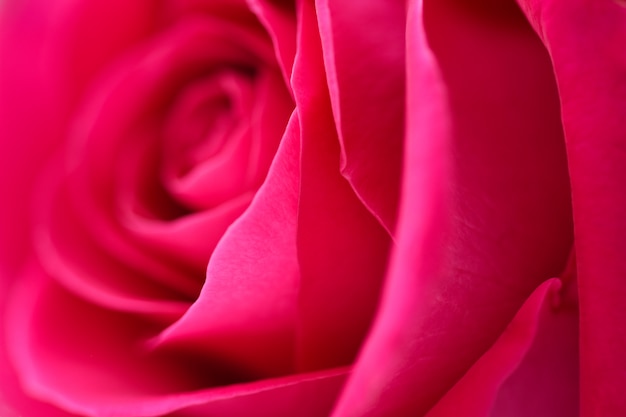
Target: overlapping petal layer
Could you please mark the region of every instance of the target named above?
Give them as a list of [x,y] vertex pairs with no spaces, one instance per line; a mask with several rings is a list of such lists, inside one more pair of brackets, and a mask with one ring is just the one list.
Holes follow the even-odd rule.
[[[299,122],[296,114],[274,165],[272,179],[265,182],[248,213],[221,238],[227,227],[246,209],[274,157],[294,104],[284,83],[291,71],[293,47],[274,36],[277,50],[245,4],[231,3],[209,17],[184,18],[130,53],[124,53],[103,71],[96,62],[82,76],[91,83],[77,112],[75,96],[67,103],[74,117],[51,138],[60,155],[47,168],[35,193],[35,258],[30,260],[31,267],[19,275],[20,284],[12,291],[6,340],[17,375],[30,396],[54,403],[63,409],[90,415],[159,415],[179,410],[181,416],[227,409],[234,415],[249,415],[251,407],[275,415],[291,415],[300,398],[318,394],[312,413],[331,407],[346,369],[274,379],[293,371],[295,312],[297,273],[295,230],[299,168]],[[284,21],[290,12],[258,1],[254,8],[272,34],[294,29]],[[205,7],[201,2],[171,2],[164,10],[172,16]],[[189,309],[203,282],[200,276],[211,257],[203,292]],[[294,402],[275,401],[288,391]],[[46,409],[32,401],[21,409]],[[265,380],[255,384],[239,384],[260,378]],[[16,380],[10,371],[2,381]],[[162,333],[163,324],[176,323]],[[60,76],[67,76],[66,68],[59,68]],[[216,391],[210,387],[232,384]],[[203,319],[208,312],[214,321]],[[218,188],[226,185],[226,195]]]
[[[407,129],[402,196],[397,241],[379,314],[334,416],[424,415],[492,344],[537,285],[562,271],[572,242],[568,180],[562,133],[560,129],[558,99],[547,53],[514,5],[484,9],[453,1],[413,2],[409,10],[407,41]],[[493,64],[489,72],[485,71],[486,62]]]
[[624,250],[624,236],[626,232],[624,186],[626,180],[624,140],[626,136],[626,120],[624,113],[626,102],[626,54],[623,46],[626,41],[626,10],[621,2],[609,0],[594,2],[590,1],[524,0],[519,2],[551,55],[559,88],[568,156],[572,193],[580,301],[581,416],[617,416],[626,414],[626,399],[623,394],[623,388],[626,384],[626,357],[623,353],[626,348],[626,335],[619,329],[623,328],[623,301],[626,296]]
[[405,49],[403,40],[406,17],[405,5],[401,2],[376,1],[354,2],[324,0],[316,2],[326,75],[341,152],[341,171],[363,203],[391,234],[396,225],[402,158],[405,109]]
[[539,286],[525,302],[496,342],[472,366],[468,371],[440,400],[428,413],[426,417],[451,417],[461,415],[469,417],[506,416],[519,416],[574,417],[578,415],[578,320],[576,308],[571,308],[571,300],[562,301],[561,280],[551,279]]
[[[562,295],[557,279],[572,245],[571,203],[557,92],[548,55],[514,3],[483,0],[471,5],[455,0],[409,0],[407,43],[401,42],[406,5],[370,0],[354,5],[335,0],[301,1],[296,12],[291,5],[260,0],[171,0],[157,10],[139,1],[132,6],[78,1],[45,9],[67,23],[67,30],[47,16],[34,34],[21,33],[40,65],[18,74],[34,56],[26,55],[0,71],[0,131],[25,139],[23,143],[0,142],[0,161],[5,150],[8,177],[0,177],[0,195],[25,196],[34,188],[36,172],[55,149],[63,155],[50,165],[34,194],[36,258],[28,260],[31,220],[23,201],[0,208],[0,256],[8,256],[0,272],[22,281],[6,298],[9,280],[1,280],[0,307],[10,298],[7,342],[11,360],[28,395],[86,415],[199,417],[204,415],[335,416],[433,415],[575,415],[577,390],[577,308],[550,303]],[[583,0],[566,10],[559,0],[520,1],[553,58],[560,89],[573,184],[577,255],[581,269],[582,356],[584,416],[620,414],[626,407],[615,387],[623,385],[619,355],[624,339],[611,330],[617,325],[621,285],[619,191],[623,128],[620,116],[626,61],[619,48],[626,36],[624,8],[614,1],[592,6]],[[115,29],[102,50],[87,47],[104,29],[80,24],[101,13],[109,23],[122,8],[132,30]],[[36,80],[44,66],[58,83],[28,86],[43,100],[41,110],[9,86],[21,77]],[[7,392],[26,414],[63,415],[9,388]],[[17,387],[3,350],[0,354],[1,382]],[[25,113],[53,109],[40,126],[29,126]],[[139,48],[134,46],[158,24],[166,29]],[[43,6],[33,0],[14,6],[16,16],[29,10]],[[531,382],[542,369],[548,372],[543,392]],[[111,68],[93,78],[113,56],[122,57]],[[66,45],[60,55],[41,40],[50,32],[49,45]],[[355,369],[344,387],[347,369],[361,349]],[[587,73],[592,81],[592,91],[576,82]],[[582,39],[572,21],[595,35]],[[265,174],[281,137],[282,141],[267,178]],[[25,167],[13,161],[33,152]],[[577,284],[560,276],[568,292]]]
[[301,6],[298,50],[293,77],[293,89],[300,120],[302,139],[302,158],[297,241],[301,275],[299,296],[298,349],[298,364],[302,371],[351,364],[368,330],[378,302],[380,288],[386,266],[390,236],[359,199],[349,183],[340,173],[340,148],[324,71],[322,51],[313,3],[303,2]]
[[[0,164],[4,173],[0,177],[0,197],[4,203],[0,206],[0,316],[2,333],[0,348],[0,381],[2,402],[7,401],[9,409],[15,406],[17,415],[70,416],[66,412],[33,399],[21,392],[16,381],[12,365],[7,361],[5,349],[5,303],[12,283],[21,276],[19,272],[32,250],[31,243],[31,194],[45,161],[63,142],[66,126],[72,114],[79,92],[102,65],[143,40],[154,28],[155,2],[141,1],[129,3],[123,1],[57,2],[30,0],[22,2],[3,2],[0,17],[0,55],[12,59],[3,59],[0,68],[0,130],[3,138],[0,142]],[[102,46],[93,49],[94,43]],[[35,123],[32,115],[38,115]]]

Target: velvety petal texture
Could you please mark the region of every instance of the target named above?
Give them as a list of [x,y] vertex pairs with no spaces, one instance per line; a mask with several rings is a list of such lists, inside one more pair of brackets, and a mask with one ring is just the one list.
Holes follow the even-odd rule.
[[621,1],[592,2],[588,1],[563,2],[559,1],[520,1],[520,4],[550,53],[559,87],[571,180],[580,300],[581,328],[581,417],[600,415],[615,416],[626,413],[626,402],[622,388],[626,383],[624,350],[626,346],[626,335],[623,331],[623,301],[626,290],[624,279],[626,268],[623,255],[625,226],[623,213],[625,203],[623,186],[626,175],[624,171],[626,121],[624,114],[626,99],[626,55],[622,46],[626,39],[626,9]]
[[248,211],[233,224],[221,241],[208,266],[205,283],[199,297],[182,318],[161,333],[155,341],[157,345],[181,345],[201,353],[212,352],[224,361],[250,368],[247,372],[255,372],[262,376],[283,374],[293,371],[294,332],[299,269],[296,250],[296,232],[297,192],[299,179],[298,155],[299,151],[299,130],[297,114],[294,113],[269,178],[257,194]]
[[[275,379],[267,379],[259,383],[234,385],[214,390],[201,388],[219,385],[229,385],[240,379],[258,378],[256,373],[271,365],[269,373],[281,372],[283,362],[289,360],[290,339],[273,330],[281,325],[267,308],[284,311],[285,300],[296,299],[289,292],[290,284],[278,281],[278,277],[294,278],[294,253],[293,236],[289,239],[289,229],[283,227],[278,234],[245,216],[232,229],[233,233],[251,227],[283,242],[283,250],[274,252],[282,261],[264,255],[248,257],[269,261],[279,269],[273,274],[270,268],[264,269],[270,281],[259,280],[263,288],[247,285],[248,294],[225,282],[223,277],[232,277],[234,283],[245,278],[230,275],[228,265],[219,261],[209,268],[206,288],[184,317],[160,337],[157,345],[149,339],[159,327],[149,319],[142,319],[98,307],[78,298],[53,282],[36,266],[26,271],[9,311],[9,338],[12,358],[29,393],[82,415],[141,416],[156,416],[183,409],[179,415],[202,415],[220,410],[231,415],[248,415],[251,409],[262,409],[265,415],[291,415],[301,396],[309,398],[314,391],[317,398],[310,411],[315,415],[331,406],[347,370],[340,369]],[[267,181],[259,192],[250,212],[261,214],[276,200],[275,192],[294,192],[285,178],[298,178],[293,153],[298,151],[297,134],[285,140]],[[246,359],[228,360],[253,342],[256,348],[243,350],[256,356],[260,367],[245,368]],[[253,250],[253,234],[248,232],[246,241],[224,238],[224,252],[234,255],[228,248],[229,240],[245,245],[247,250]],[[215,324],[192,321],[201,313],[220,319]],[[270,326],[269,345],[262,346],[263,323]],[[266,237],[258,236],[259,249],[274,247]],[[222,302],[232,311],[203,313],[206,308],[217,309]],[[216,278],[227,292],[220,294],[211,286]],[[285,295],[263,300],[258,297],[276,292]],[[242,313],[253,314],[254,324],[247,323]],[[238,327],[257,329],[247,336]],[[293,120],[289,131],[297,133],[297,119]],[[248,307],[238,316],[231,308]],[[282,401],[285,391],[289,393],[290,401]],[[228,256],[225,262],[236,262],[236,257]],[[213,357],[214,362],[203,364],[206,357]],[[258,300],[232,300],[248,296]],[[212,268],[222,275],[212,278]],[[285,341],[286,347],[280,348],[281,340]],[[239,369],[229,369],[229,362]],[[279,355],[272,362],[271,355]],[[250,307],[255,302],[260,308]],[[203,300],[212,297],[212,303]]]
[[[75,85],[50,98],[49,105],[66,104],[66,119],[53,115],[57,136],[50,135],[51,146],[35,165],[22,187],[31,189],[27,207],[13,216],[7,227],[21,226],[34,247],[20,249],[31,258],[21,269],[16,254],[8,251],[7,273],[18,278],[15,286],[3,280],[3,307],[6,293],[9,299],[2,340],[11,364],[1,381],[12,387],[9,402],[24,414],[47,407],[21,398],[16,378],[27,395],[80,415],[156,416],[174,412],[184,415],[226,414],[249,415],[251,409],[264,410],[265,415],[290,415],[303,398],[317,397],[310,414],[326,413],[332,405],[347,369],[329,369],[313,374],[295,373],[295,336],[298,272],[296,233],[300,161],[300,126],[288,84],[295,52],[295,9],[262,2],[209,6],[200,2],[173,2],[148,14],[158,32],[126,44],[114,57],[85,66],[83,91]],[[45,18],[74,29],[76,15],[90,17],[78,1],[61,10],[43,9]],[[22,114],[5,99],[21,94],[8,88],[13,74],[8,70],[3,83],[6,114]],[[67,48],[66,39],[36,32],[33,42]],[[51,53],[60,78],[68,76],[71,59]],[[11,9],[17,32],[31,11],[27,5]],[[21,126],[10,117],[2,123],[16,124],[15,138],[27,134],[28,124]],[[27,74],[21,85],[44,78],[39,74]],[[288,392],[292,401],[276,401]],[[15,33],[7,33],[5,40],[14,40]],[[7,244],[20,244],[8,235]],[[270,163],[273,173],[265,180]]]
[[[43,216],[36,240],[40,257],[54,274],[62,263],[70,273],[59,273],[58,279],[89,297],[86,292],[93,284],[98,286],[97,294],[111,294],[108,299],[91,300],[104,303],[122,293],[125,299],[152,297],[161,291],[161,298],[179,296],[194,297],[203,282],[200,278],[212,250],[226,228],[246,207],[250,196],[233,204],[233,199],[254,189],[262,180],[284,127],[268,126],[262,112],[272,111],[277,125],[287,118],[291,101],[287,93],[282,99],[287,103],[281,107],[279,91],[273,97],[280,110],[266,102],[269,79],[254,80],[242,70],[230,70],[223,62],[255,68],[262,59],[273,60],[273,53],[269,43],[234,25],[218,21],[192,20],[176,25],[139,53],[119,63],[120,70],[113,69],[111,78],[103,81],[72,128],[70,140],[61,156],[64,160],[46,176],[61,175],[58,192],[49,184],[42,185],[44,192],[51,192],[52,201],[39,203]],[[159,124],[170,100],[174,100],[173,118],[179,117],[176,93],[181,89],[184,101],[188,96],[185,88],[197,77],[219,91],[201,89],[202,100],[223,102],[225,107],[205,109],[219,126],[208,125],[210,136],[197,138],[164,136],[162,146],[154,143],[163,129]],[[171,241],[170,222],[183,223],[196,216],[194,210],[202,210],[203,222],[195,221],[196,228],[186,228],[190,236],[182,236],[185,242],[196,245],[198,263],[191,263],[153,245],[149,248],[125,227],[132,218],[152,224],[143,228]],[[218,143],[213,152],[200,149],[194,141],[202,140],[203,146]],[[108,304],[111,308],[132,308],[132,303]],[[217,42],[222,46],[205,51],[204,44]],[[120,176],[110,175],[110,166],[118,168]],[[84,256],[75,256],[83,248]],[[214,241],[207,240],[212,231]],[[120,223],[120,212],[126,215]],[[185,140],[192,141],[185,149]],[[223,42],[228,36],[232,43]]]
[[[557,416],[577,416],[577,382],[576,351],[569,355],[569,347],[576,344],[576,315],[572,326],[566,324],[555,310],[561,284],[558,279],[552,279],[539,286],[524,303],[511,322],[493,345],[443,397],[428,413],[426,417],[448,417],[463,415],[468,417],[497,416],[521,416],[534,415]],[[543,387],[550,393],[543,397],[538,397],[533,391],[540,393],[542,389],[533,384],[542,384],[544,378],[539,379],[538,364],[533,364],[532,350],[535,346],[540,356],[550,352],[549,344],[565,346],[565,352],[555,347],[554,352],[566,356],[566,370],[571,370],[570,379],[559,380],[557,384]],[[509,378],[516,378],[515,371],[524,372],[524,367],[529,367],[534,380],[523,383],[509,391],[506,384]],[[555,369],[551,366],[553,361],[560,362],[560,358],[554,354],[541,365],[549,365],[547,375],[551,376]],[[523,360],[529,360],[530,364],[526,365]]]
[[[379,313],[334,416],[425,415],[501,334],[532,291],[543,281],[559,274],[566,264],[572,241],[569,191],[563,138],[560,130],[558,98],[546,52],[515,5],[497,8],[490,14],[456,1],[420,2],[410,2],[407,33],[407,122],[402,196],[397,239]],[[485,62],[493,63],[486,72]]]
[[132,0],[0,0],[0,417],[217,417],[221,416],[314,417],[586,417],[626,415],[626,341],[622,303],[626,296],[624,250],[626,103],[626,9],[622,0],[411,0],[392,2],[384,0]]
[[[395,228],[404,131],[405,51],[403,40],[405,23],[405,5],[401,2],[374,1],[354,2],[323,0],[316,2],[319,28],[323,50],[325,69],[341,151],[341,171],[363,203],[389,232]],[[363,25],[365,21],[369,30],[364,34]],[[364,107],[358,103],[368,103]],[[382,107],[376,103],[386,103]]]
[[367,331],[377,304],[380,284],[384,274],[390,238],[387,232],[361,202],[348,182],[339,172],[340,150],[331,110],[327,82],[324,76],[321,44],[316,25],[316,14],[312,4],[303,1],[300,15],[299,51],[294,68],[293,85],[302,133],[302,160],[298,220],[298,249],[300,272],[297,360],[300,368],[304,370],[345,365],[352,362]]

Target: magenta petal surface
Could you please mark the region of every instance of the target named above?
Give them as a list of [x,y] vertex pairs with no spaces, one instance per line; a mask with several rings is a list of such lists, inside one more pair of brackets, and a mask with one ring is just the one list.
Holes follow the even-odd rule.
[[[30,205],[30,194],[43,163],[64,140],[66,125],[77,100],[77,91],[85,87],[85,82],[115,56],[134,46],[148,34],[154,25],[154,2],[140,0],[131,4],[123,1],[78,1],[56,2],[29,0],[29,1],[3,1],[0,26],[0,53],[3,58],[0,68],[0,129],[3,139],[11,137],[21,140],[0,140],[0,158],[3,174],[0,178],[0,195],[12,204],[2,204],[0,208],[0,252],[4,265],[14,267],[22,261],[28,248]],[[32,114],[38,115],[37,123],[32,122]]]
[[[444,86],[432,52],[428,49],[422,27],[421,1],[411,3],[408,35],[410,51],[408,69],[409,79],[406,88],[419,90],[420,95],[412,94],[407,97],[411,113],[405,157],[405,169],[404,190],[420,189],[419,198],[409,193],[402,207],[398,242],[392,257],[392,268],[383,301],[381,313],[337,407],[332,417],[384,415],[405,406],[409,395],[414,396],[415,389],[422,388],[413,381],[397,381],[407,372],[406,363],[421,357],[415,350],[432,332],[419,336],[419,329],[413,328],[420,323],[408,325],[405,321],[408,316],[418,321],[428,307],[421,299],[416,299],[416,293],[410,293],[413,277],[435,277],[441,271],[437,262],[442,256],[443,233],[446,227],[446,192],[442,184],[450,175],[449,147],[450,143],[450,124]],[[436,295],[429,291],[425,296],[432,297]],[[380,399],[386,390],[386,398]]]
[[623,393],[626,385],[626,334],[623,330],[623,307],[626,294],[626,263],[624,259],[626,226],[624,214],[626,207],[624,188],[626,181],[624,141],[626,137],[626,55],[624,47],[626,40],[626,9],[621,1],[593,1],[525,0],[519,2],[550,53],[559,86],[571,181],[580,297],[581,417],[626,415],[626,398]]
[[558,279],[551,279],[539,286],[524,303],[513,319],[498,339],[428,413],[425,417],[453,417],[462,415],[466,417],[516,416],[574,417],[578,415],[578,387],[577,310],[569,308],[561,309],[560,302],[562,282]]
[[[59,160],[44,177],[38,197],[36,238],[38,254],[51,275],[75,291],[104,306],[127,311],[146,310],[131,301],[154,297],[179,302],[192,300],[200,289],[205,265],[222,232],[242,211],[252,192],[262,181],[283,131],[292,103],[273,60],[272,49],[268,39],[257,35],[258,26],[240,28],[232,23],[204,17],[180,22],[131,53],[124,56],[98,80],[72,124],[70,139]],[[184,192],[177,188],[169,196],[160,181],[162,177],[158,169],[159,151],[168,151],[163,134],[163,115],[179,89],[195,98],[181,101],[196,103],[198,94],[211,102],[217,97],[232,103],[243,115],[233,110],[242,119],[229,122],[239,130],[215,156],[193,164],[195,169],[186,177]],[[127,223],[129,214],[166,223],[187,214],[183,205],[192,199],[213,212],[213,231],[204,224],[203,229],[178,228],[178,232],[157,236],[160,240],[176,237],[199,243],[197,250],[204,254],[204,261],[189,263],[189,259],[165,250],[146,236]],[[256,84],[245,74],[232,70],[223,75],[229,67],[223,62],[235,62],[241,65],[259,66],[259,73],[274,72],[275,75],[259,76]],[[274,123],[264,121],[265,111],[272,111],[276,118]],[[233,185],[224,196],[219,185],[223,183]],[[215,42],[219,47],[206,49],[205,44]],[[236,204],[232,204],[241,194],[249,194]],[[184,193],[183,202],[172,200]],[[269,90],[277,90],[271,100]],[[227,207],[215,207],[222,202]],[[184,109],[194,105],[180,105]],[[208,71],[210,76],[200,77]]]
[[[424,415],[495,341],[530,294],[543,281],[559,274],[566,262],[572,242],[569,194],[566,162],[559,122],[558,102],[549,60],[542,46],[518,10],[506,8],[493,16],[458,2],[441,0],[432,2],[410,1],[407,42],[407,128],[400,216],[396,242],[378,316],[334,416]],[[492,64],[492,73],[484,73],[485,63]],[[507,18],[507,25],[502,25],[499,18]]]
[[299,50],[294,69],[293,86],[300,122],[302,150],[297,242],[301,276],[298,306],[297,358],[300,369],[307,370],[346,365],[352,362],[368,330],[378,302],[380,285],[384,276],[390,239],[388,233],[363,205],[348,182],[339,172],[340,149],[323,68],[322,54],[314,7],[306,1],[300,5]]
[[550,297],[550,308],[544,307],[538,319],[537,331],[530,347],[521,362],[514,371],[499,388],[491,413],[493,417],[504,415],[514,417],[534,416],[543,417],[576,417],[580,415],[579,317],[575,262],[571,262],[560,278],[562,285],[558,292],[553,292]]
[[191,406],[180,412],[173,413],[171,417],[191,417],[222,416],[245,417],[253,416],[266,417],[291,417],[295,416],[310,417],[328,416],[345,381],[348,371],[345,367],[306,374],[299,374],[282,378],[270,379],[239,387],[227,387],[216,391],[214,397],[207,395],[203,401],[198,401],[198,406]]
[[405,64],[404,31],[406,16],[405,3],[382,0],[371,0],[354,2],[338,0],[321,0],[316,2],[327,79],[341,150],[341,171],[363,203],[390,233],[395,228],[401,169],[404,119]]
[[[105,310],[78,299],[45,277],[34,265],[28,270],[10,305],[9,352],[27,392],[33,396],[82,415],[132,417],[159,416],[180,410],[191,409],[178,414],[193,416],[214,413],[218,410],[228,415],[243,416],[258,412],[262,415],[291,416],[300,399],[316,395],[319,402],[312,407],[313,412],[330,408],[347,369],[335,369],[313,374],[304,374],[244,384],[237,384],[216,388],[209,388],[223,381],[219,371],[219,362],[211,364],[196,356],[170,354],[166,351],[148,352],[141,341],[155,329],[149,322],[130,316]],[[287,393],[293,401],[282,402]]]
[[209,263],[205,283],[199,297],[182,318],[167,329],[154,341],[158,344],[182,346],[197,352],[209,352],[241,366],[254,374],[267,375],[279,375],[293,370],[294,333],[298,280],[298,267],[296,249],[297,192],[299,181],[299,127],[297,114],[294,113],[267,180],[258,192],[247,211],[231,226],[219,243]]
[[322,417],[579,417],[586,417],[626,415],[626,336],[620,332],[626,287],[624,224],[626,65],[626,8],[623,0],[518,0],[481,0],[360,0],[131,0],[0,0],[0,68],[0,378],[0,416],[93,417]]
[[[70,414],[26,396],[18,386],[11,365],[7,361],[5,351],[5,304],[12,281],[20,276],[19,272],[31,250],[31,193],[45,161],[64,140],[65,128],[77,100],[78,91],[85,87],[85,82],[115,56],[134,46],[149,34],[154,25],[154,1],[130,2],[111,0],[49,2],[36,0],[20,1],[2,1],[0,10],[0,164],[2,171],[0,178],[0,257],[0,340],[0,385],[3,391],[0,395],[0,415],[66,417]],[[2,403],[6,400],[10,404],[7,409]]]
[[289,81],[291,78],[296,51],[296,20],[295,7],[288,2],[274,2],[270,0],[246,0],[250,7],[264,26],[271,37],[277,54],[277,58],[283,73],[285,84],[290,85]]

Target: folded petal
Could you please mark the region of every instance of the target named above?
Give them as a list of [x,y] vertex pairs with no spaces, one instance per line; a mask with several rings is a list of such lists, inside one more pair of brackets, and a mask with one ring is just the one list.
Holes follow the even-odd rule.
[[5,265],[15,267],[22,261],[29,246],[30,231],[31,193],[42,166],[53,151],[65,142],[67,126],[85,82],[117,55],[141,41],[154,28],[155,3],[150,1],[138,1],[131,4],[123,1],[77,1],[55,2],[29,0],[25,1],[5,1],[0,8],[0,53],[2,60],[0,67],[0,138],[0,164],[4,173],[0,178],[0,197],[4,203],[0,208],[0,258]]
[[18,385],[14,371],[6,356],[6,330],[5,304],[12,282],[20,276],[19,271],[31,252],[31,220],[32,192],[42,167],[54,150],[64,143],[66,128],[84,82],[96,73],[114,57],[142,40],[154,27],[154,12],[156,3],[149,1],[126,2],[122,1],[77,1],[55,2],[34,0],[22,1],[3,1],[0,7],[0,124],[0,164],[2,171],[0,178],[0,295],[0,385],[0,415],[66,417],[70,414],[26,396]]
[[289,81],[291,78],[296,51],[296,17],[294,5],[290,2],[274,2],[266,0],[247,0],[250,7],[264,26],[271,37],[274,44],[274,48],[277,54],[277,59],[281,67],[284,78],[285,84],[289,85]]
[[[460,2],[439,0],[427,3],[422,14],[422,1],[410,2],[407,38],[407,129],[402,196],[397,239],[379,313],[334,416],[424,415],[494,342],[538,284],[560,272],[566,262],[572,238],[568,181],[555,86],[546,52],[518,11],[498,8],[490,15]],[[507,25],[499,24],[501,15],[506,17]]]
[[296,247],[296,226],[298,202],[297,192],[299,183],[299,130],[298,115],[294,113],[267,179],[244,214],[233,224],[220,241],[208,265],[206,280],[200,296],[183,317],[162,333],[155,341],[156,345],[177,346],[196,352],[212,352],[259,376],[283,375],[294,370],[294,347],[297,292],[299,283]]
[[462,415],[466,417],[516,416],[578,417],[578,317],[576,308],[561,308],[561,280],[551,279],[539,286],[525,302],[499,338],[476,362],[460,380],[443,397],[428,413],[425,417],[452,417]]
[[623,301],[626,296],[626,263],[624,259],[626,228],[624,217],[626,198],[624,191],[626,154],[626,53],[623,47],[626,41],[626,10],[622,2],[609,0],[596,2],[589,1],[528,0],[519,2],[537,32],[542,38],[551,56],[559,88],[571,181],[579,284],[581,325],[580,345],[581,365],[581,417],[626,415],[626,398],[623,394],[623,388],[626,384],[626,334],[623,330],[624,326]]
[[[231,22],[203,17],[180,22],[142,46],[124,55],[95,83],[82,108],[75,116],[71,139],[59,156],[58,166],[44,178],[40,194],[53,193],[47,201],[40,200],[36,208],[38,253],[50,273],[70,288],[88,291],[93,295],[104,293],[106,297],[88,297],[93,301],[109,307],[130,311],[138,311],[114,300],[133,298],[144,299],[154,294],[152,282],[174,294],[193,299],[201,286],[204,265],[188,265],[162,251],[150,251],[155,245],[142,243],[142,235],[137,239],[120,218],[120,197],[127,197],[128,183],[142,183],[135,190],[141,195],[135,199],[155,212],[182,211],[181,207],[164,188],[157,170],[151,170],[151,164],[163,150],[161,121],[169,103],[178,91],[211,70],[220,72],[234,62],[254,67],[262,62],[275,70],[273,52],[268,39],[256,35],[255,28],[239,27]],[[264,138],[254,138],[259,145],[241,152],[246,159],[254,151],[255,157],[267,152]],[[264,175],[265,169],[257,169],[251,180],[256,186]],[[282,131],[275,129],[270,148],[274,149]],[[45,183],[59,177],[59,192]],[[60,272],[74,269],[72,284]],[[205,254],[216,245],[216,240],[205,243]],[[240,163],[241,177],[246,177],[248,166]],[[206,49],[206,43],[214,43],[220,47]],[[280,116],[285,118],[286,110],[281,106]],[[141,161],[128,161],[128,156],[134,156]],[[291,105],[288,94],[280,95]],[[135,168],[144,168],[149,172],[138,172]],[[220,178],[209,178],[219,185]],[[125,178],[123,174],[132,174],[135,178]],[[264,163],[269,163],[269,158],[263,155]],[[68,268],[56,268],[61,263]],[[240,212],[230,216],[231,221]]]
[[372,0],[355,2],[336,0],[321,0],[316,2],[325,67],[335,123],[337,128],[341,151],[341,171],[363,203],[389,232],[395,230],[402,158],[405,95],[405,58],[404,29],[406,17],[406,5],[402,2],[390,2],[383,0]]
[[169,350],[148,351],[143,341],[155,331],[154,324],[139,317],[107,310],[79,299],[49,279],[41,269],[33,265],[25,273],[9,304],[7,343],[11,361],[26,392],[34,398],[51,403],[63,410],[89,416],[134,417],[160,416],[176,412],[179,416],[217,415],[242,416],[257,415],[289,417],[300,413],[303,398],[315,398],[310,412],[325,413],[332,405],[347,371],[342,369],[248,382],[217,358]]
[[292,79],[294,94],[300,118],[302,155],[297,244],[301,275],[298,324],[298,364],[304,371],[351,364],[368,330],[378,302],[380,285],[384,276],[390,239],[387,232],[361,202],[348,182],[340,173],[340,149],[324,72],[321,47],[314,8],[310,2],[301,2],[298,50]]

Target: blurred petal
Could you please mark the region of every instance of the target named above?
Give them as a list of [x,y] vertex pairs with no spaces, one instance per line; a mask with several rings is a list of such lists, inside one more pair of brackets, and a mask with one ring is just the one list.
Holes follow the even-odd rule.
[[[66,163],[47,176],[43,181],[51,181],[52,177],[66,174],[61,180],[57,194],[50,185],[42,184],[42,192],[53,194],[48,202],[42,201],[36,207],[38,214],[38,253],[51,275],[75,290],[82,288],[81,295],[103,293],[106,297],[89,297],[92,301],[111,308],[133,311],[131,305],[113,301],[132,298],[145,299],[156,292],[163,298],[163,289],[169,289],[173,298],[194,298],[202,283],[202,269],[194,271],[192,266],[184,265],[161,253],[157,256],[125,229],[119,216],[118,186],[119,174],[112,174],[111,169],[125,171],[120,165],[129,154],[139,157],[136,145],[151,144],[143,158],[150,160],[160,149],[159,137],[163,108],[178,90],[210,69],[223,69],[227,62],[255,66],[274,59],[268,39],[253,36],[253,30],[206,18],[197,18],[181,22],[143,46],[120,58],[97,82],[81,110],[75,116],[72,139],[60,156],[61,163]],[[164,197],[157,177],[140,191],[151,194],[145,198],[161,209],[172,200]],[[71,283],[61,272],[70,269],[81,272],[72,275]],[[206,49],[206,43],[214,43],[220,47]],[[55,267],[60,263],[68,267],[60,269]],[[207,242],[206,247],[214,246],[216,242]],[[144,162],[135,164],[142,167]],[[145,174],[132,171],[136,175]]]
[[0,158],[1,173],[0,178],[0,295],[0,384],[2,388],[0,403],[7,401],[9,406],[0,405],[0,415],[14,416],[7,409],[15,408],[15,416],[37,416],[66,417],[70,414],[26,396],[18,386],[12,365],[8,362],[5,351],[6,326],[5,303],[12,281],[19,277],[18,272],[30,252],[32,191],[45,161],[55,149],[64,143],[68,120],[77,99],[77,91],[83,87],[82,83],[99,71],[114,56],[142,40],[154,26],[154,12],[156,3],[148,0],[129,3],[122,1],[71,1],[55,2],[35,0],[19,1],[1,1],[0,14]]
[[285,84],[289,85],[289,81],[291,78],[296,51],[296,18],[294,5],[290,2],[273,2],[270,0],[248,0],[248,4],[271,36],[277,55],[277,59],[281,67],[284,78]]
[[0,54],[2,61],[0,68],[0,138],[0,164],[4,173],[0,178],[0,198],[11,203],[0,206],[0,256],[4,267],[16,267],[23,260],[28,247],[31,193],[42,166],[53,150],[64,143],[67,126],[77,100],[78,91],[84,89],[84,83],[115,56],[136,44],[148,34],[154,25],[155,3],[149,0],[132,2],[100,0],[86,2],[78,0],[55,2],[37,0],[17,1],[4,1],[0,10]]
[[45,277],[37,267],[33,265],[25,274],[10,303],[8,332],[9,352],[25,390],[35,398],[50,402],[62,409],[93,417],[106,415],[124,417],[159,416],[179,410],[190,409],[178,415],[211,415],[219,410],[223,415],[236,416],[259,415],[292,416],[301,410],[302,398],[317,398],[313,410],[327,410],[333,402],[347,369],[337,369],[311,374],[303,374],[248,383],[239,383],[213,388],[209,387],[236,382],[237,375],[229,371],[217,358],[201,357],[184,352],[161,351],[147,352],[141,343],[156,328],[148,322],[135,317],[106,310],[78,299]]

